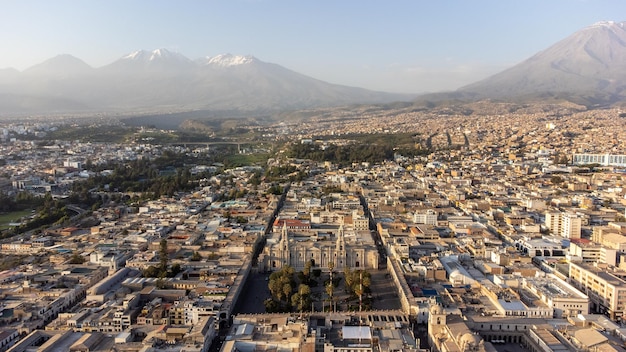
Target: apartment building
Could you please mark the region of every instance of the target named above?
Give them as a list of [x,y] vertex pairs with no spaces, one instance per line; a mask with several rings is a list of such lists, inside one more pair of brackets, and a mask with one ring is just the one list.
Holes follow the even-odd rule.
[[626,304],[626,271],[621,270],[612,266],[595,264],[595,265],[571,263],[569,277],[571,284],[588,296],[591,302],[590,310],[607,315],[613,320],[623,320]]
[[560,235],[565,238],[576,239],[581,237],[582,223],[582,216],[577,214],[569,213],[562,213],[561,216],[561,224]]
[[599,263],[605,263],[611,265],[617,265],[617,251],[614,249],[606,247],[596,243],[575,242],[571,242],[568,253],[568,260],[575,262],[590,263],[598,262]]

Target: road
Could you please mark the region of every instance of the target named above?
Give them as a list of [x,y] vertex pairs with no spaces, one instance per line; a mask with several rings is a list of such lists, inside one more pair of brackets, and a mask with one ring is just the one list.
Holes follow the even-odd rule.
[[265,311],[264,300],[271,297],[271,296],[266,279],[270,274],[257,273],[251,272],[248,277],[245,287],[234,310],[234,314],[247,313],[253,314],[256,313],[264,313]]

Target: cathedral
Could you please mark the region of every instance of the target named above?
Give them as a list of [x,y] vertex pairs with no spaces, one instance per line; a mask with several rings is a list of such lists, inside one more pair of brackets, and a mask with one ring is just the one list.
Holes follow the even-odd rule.
[[364,234],[353,231],[349,234],[345,233],[343,224],[335,229],[301,229],[289,231],[285,222],[279,233],[274,233],[273,237],[268,238],[262,258],[258,261],[263,265],[265,270],[274,271],[279,270],[284,266],[288,265],[293,267],[297,270],[302,270],[307,261],[311,261],[314,268],[327,270],[332,266],[334,270],[342,270],[348,266],[351,270],[368,269],[378,269],[379,255],[369,232]]

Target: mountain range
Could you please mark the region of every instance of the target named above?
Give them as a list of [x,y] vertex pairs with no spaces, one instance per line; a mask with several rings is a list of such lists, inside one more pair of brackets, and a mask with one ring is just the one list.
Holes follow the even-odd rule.
[[529,100],[562,99],[590,107],[610,105],[626,100],[626,22],[603,21],[586,27],[522,62],[489,78],[461,88],[456,92],[457,96],[470,97],[474,99]]
[[[13,69],[0,69],[0,114],[117,112],[122,113],[168,111],[176,112],[198,110],[248,112],[269,112],[357,104],[369,104],[413,100],[415,96],[379,92],[327,83],[292,71],[276,64],[264,62],[252,56],[221,55],[191,60],[181,54],[162,49],[151,51],[140,50],[129,54],[106,66],[94,68],[79,59],[69,55],[60,55],[20,72]],[[606,106],[626,103],[626,22],[599,22],[577,32],[515,66],[485,79],[452,92],[431,94],[418,97],[416,102],[447,101],[476,101],[488,99],[499,101],[567,101],[590,107]]]
[[181,54],[162,49],[151,51],[140,50],[129,54],[108,65],[98,68],[92,68],[81,60],[70,55],[60,55],[20,72],[12,69],[0,70],[0,111],[8,114],[51,112],[94,112],[99,111],[120,112],[210,110],[249,112],[254,111],[275,111],[324,106],[333,106],[360,103],[379,103],[412,99],[410,95],[394,94],[332,84],[300,74],[275,64],[264,62],[252,56],[237,56],[228,54],[191,60]]

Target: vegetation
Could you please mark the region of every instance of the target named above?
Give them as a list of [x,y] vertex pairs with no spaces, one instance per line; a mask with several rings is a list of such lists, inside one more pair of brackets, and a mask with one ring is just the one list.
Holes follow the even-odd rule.
[[215,161],[224,164],[224,167],[229,168],[252,165],[265,165],[269,158],[270,154],[265,153],[257,154],[232,154],[224,153],[214,157]]
[[46,142],[39,143],[42,145],[49,144],[54,140],[66,140],[70,141],[75,140],[94,142],[121,143],[129,139],[134,134],[135,130],[121,126],[107,125],[106,127],[101,125],[92,125],[90,126],[71,126],[59,129],[56,131],[49,134],[46,138]]
[[9,223],[21,221],[19,220],[24,219],[32,215],[31,211],[25,210],[21,211],[15,211],[7,213],[1,214],[0,215],[0,229],[6,229],[9,227]]
[[169,256],[167,240],[166,239],[162,239],[159,244],[159,263],[158,267],[150,266],[144,270],[142,273],[144,277],[148,277],[157,278],[161,279],[157,286],[163,286],[163,279],[167,277],[174,277],[179,274],[182,270],[179,264],[173,264],[168,271],[169,263]]
[[72,254],[72,255],[68,262],[70,264],[82,264],[85,262],[85,258],[78,253],[76,252]]
[[[30,197],[26,203],[29,207],[33,205],[33,203],[41,203],[41,205],[36,213],[26,222],[14,227],[0,231],[0,238],[8,238],[18,234],[53,224],[62,224],[70,219],[70,214],[65,206],[67,201],[53,199],[49,192],[45,196],[35,200],[36,197],[32,199]],[[24,205],[16,196],[16,207],[19,208]]]
[[267,169],[265,173],[265,180],[269,182],[284,181],[301,181],[306,177],[306,173],[293,165],[283,165],[281,166],[274,166]]
[[341,165],[345,165],[357,162],[379,162],[392,159],[394,154],[393,149],[375,145],[352,144],[344,146],[330,145],[325,148],[317,145],[297,144],[293,144],[288,153],[288,156],[301,159],[309,159],[320,162],[325,161],[329,161]]
[[[344,270],[345,285],[346,289],[353,299],[359,298],[358,299],[363,302],[362,298],[366,294],[370,292],[371,278],[371,274],[363,270],[350,270],[347,266]],[[365,301],[364,309],[369,309],[370,303],[369,299]]]
[[[44,199],[29,192],[18,192],[16,196],[11,196],[7,194],[0,192],[0,213],[17,212],[35,208],[42,206],[44,202]],[[2,222],[0,219],[0,223]]]
[[290,266],[285,266],[279,271],[275,272],[270,275],[268,285],[272,297],[264,302],[267,313],[280,312],[288,312],[294,310],[299,311],[303,311],[311,306],[311,293],[310,286],[304,283],[297,284],[295,278],[295,270]]
[[345,135],[341,137],[345,140],[353,142],[345,145],[340,145],[330,144],[323,147],[316,144],[292,144],[287,154],[289,157],[314,160],[319,162],[328,161],[341,165],[346,165],[357,162],[381,162],[385,160],[391,160],[396,153],[406,156],[413,156],[430,154],[429,150],[421,149],[419,137],[413,134],[406,133],[402,134],[382,134]]
[[[121,192],[135,192],[150,193],[149,197],[155,199],[163,195],[167,196],[171,196],[180,191],[189,191],[195,186],[190,181],[207,175],[199,175],[194,178],[191,174],[189,168],[182,166],[181,158],[177,158],[177,153],[164,153],[163,156],[153,161],[143,160],[135,160],[125,164],[111,164],[99,166],[97,169],[109,169],[113,172],[107,176],[96,176],[74,184],[73,192],[80,194],[86,194],[92,189],[98,189],[105,184],[109,190]],[[170,167],[171,173],[163,172]]]
[[15,268],[20,265],[24,264],[25,259],[27,258],[26,256],[10,255],[3,254],[2,261],[0,261],[0,271],[2,271],[10,269]]
[[195,250],[190,258],[190,261],[199,261],[203,258],[202,257],[199,252],[196,251]]

